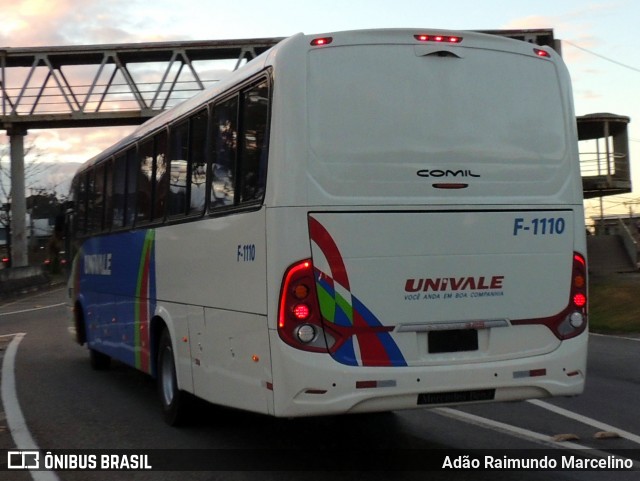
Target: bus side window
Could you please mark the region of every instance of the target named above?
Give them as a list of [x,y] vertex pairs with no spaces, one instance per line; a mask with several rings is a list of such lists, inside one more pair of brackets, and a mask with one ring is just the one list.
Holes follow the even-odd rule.
[[187,186],[188,162],[189,124],[187,120],[177,125],[171,127],[170,138],[170,174],[168,200],[168,216],[184,215],[186,211],[187,195],[188,195]]
[[166,130],[155,136],[155,169],[154,184],[153,188],[155,205],[152,214],[154,220],[163,221],[165,216],[169,185],[169,163],[167,135]]
[[78,178],[75,191],[76,218],[75,222],[75,226],[77,234],[80,235],[84,234],[86,230],[86,217],[87,211],[86,207],[87,197],[87,173],[83,172]]
[[212,178],[210,205],[212,209],[233,205],[235,197],[235,168],[237,153],[238,127],[238,97],[234,96],[214,107],[213,121],[212,144],[213,151]]
[[112,219],[111,219],[113,228],[119,228],[124,226],[125,206],[126,199],[125,195],[126,191],[126,158],[124,154],[120,154],[115,158],[114,165],[113,182]]
[[113,190],[114,162],[113,158],[109,158],[104,165],[105,169],[105,173],[104,212],[104,230],[111,230],[113,222],[113,200],[114,192]]
[[105,200],[105,164],[103,163],[94,168],[95,177],[94,181],[93,198],[93,207],[89,210],[89,215],[93,218],[91,232],[99,232],[103,230],[103,224]]
[[265,192],[267,164],[268,143],[269,95],[268,86],[266,80],[244,92],[243,91],[242,112],[242,128],[239,161],[240,199],[241,204],[262,200]]
[[127,171],[126,178],[126,190],[124,218],[123,217],[124,226],[130,226],[134,223],[137,195],[137,181],[138,167],[135,147],[126,152],[126,167]]
[[208,114],[206,109],[197,113],[191,118],[190,125],[190,152],[189,156],[190,188],[190,202],[188,208],[188,214],[202,213],[204,209],[206,196],[206,188],[207,140]]
[[139,166],[137,192],[138,192],[137,201],[137,212],[136,223],[148,221],[151,219],[152,203],[153,158],[153,138],[140,144],[138,151]]

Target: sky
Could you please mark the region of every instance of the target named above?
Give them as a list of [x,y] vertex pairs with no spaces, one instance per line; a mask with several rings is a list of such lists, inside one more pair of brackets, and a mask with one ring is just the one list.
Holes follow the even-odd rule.
[[[640,213],[640,204],[623,204],[640,199],[640,48],[637,25],[640,18],[640,3],[636,0],[543,0],[531,1],[513,0],[455,1],[447,2],[428,0],[269,0],[223,0],[0,0],[0,47],[23,47],[166,41],[231,39],[288,36],[300,32],[308,34],[367,28],[432,28],[473,30],[553,28],[555,38],[563,40],[562,53],[572,78],[576,115],[609,112],[630,117],[629,131],[632,175],[635,188],[631,195],[604,198],[604,214],[627,212],[630,207]],[[29,132],[25,142],[33,144],[45,160],[57,163],[53,176],[61,189],[67,188],[64,181],[82,160],[86,160],[127,134],[132,128],[36,130]],[[595,200],[587,203],[589,214],[600,208]],[[0,134],[0,143],[8,144],[8,137]]]

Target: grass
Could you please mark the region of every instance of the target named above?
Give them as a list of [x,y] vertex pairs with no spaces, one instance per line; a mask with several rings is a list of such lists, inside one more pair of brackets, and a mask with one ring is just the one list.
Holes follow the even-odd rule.
[[604,333],[640,333],[640,277],[633,275],[627,276],[615,276],[603,278],[591,278],[589,289],[589,315],[590,331]]

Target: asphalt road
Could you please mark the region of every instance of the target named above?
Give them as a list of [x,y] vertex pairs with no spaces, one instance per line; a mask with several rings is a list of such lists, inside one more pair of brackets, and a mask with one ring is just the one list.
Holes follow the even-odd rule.
[[[583,396],[530,402],[494,404],[398,412],[389,414],[284,420],[233,411],[206,405],[196,406],[194,423],[179,429],[166,426],[161,419],[153,380],[117,362],[107,371],[94,371],[90,368],[87,351],[73,342],[68,332],[68,315],[63,288],[27,297],[0,307],[0,354],[10,358],[7,349],[17,333],[22,333],[15,357],[15,394],[28,431],[39,448],[46,450],[113,449],[141,449],[226,450],[251,461],[264,455],[264,448],[271,449],[284,465],[302,451],[317,466],[323,463],[329,468],[350,456],[391,449],[401,450],[405,458],[427,456],[435,449],[463,450],[492,449],[550,450],[569,456],[590,447],[588,457],[606,458],[609,453],[621,449],[640,466],[640,416],[636,413],[640,394],[640,339],[591,336],[587,388]],[[263,471],[117,472],[58,471],[43,479],[26,472],[0,471],[0,479],[27,481],[32,479],[67,480],[132,479],[136,480],[293,479],[355,479],[538,480],[640,480],[640,472],[602,471],[560,471],[546,472],[466,471],[439,472],[366,470],[367,462],[375,463],[376,458],[355,463],[363,472]],[[0,449],[15,449],[17,433],[8,427],[0,410]],[[316,452],[322,459],[312,459]]]

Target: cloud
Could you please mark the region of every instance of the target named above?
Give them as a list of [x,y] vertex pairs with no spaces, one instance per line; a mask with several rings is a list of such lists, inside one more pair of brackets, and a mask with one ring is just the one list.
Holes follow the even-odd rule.
[[[2,9],[2,19],[0,23],[0,46],[15,47],[87,44],[124,43],[138,41],[151,41],[140,34],[141,28],[139,16],[135,14],[136,8],[145,3],[138,0],[81,0],[15,0],[11,2],[4,2]],[[162,35],[152,35],[157,40],[163,40]]]
[[513,19],[504,24],[501,28],[513,29],[553,28],[557,38],[569,40],[586,48],[594,47],[600,41],[595,33],[599,28],[603,18],[613,13],[619,13],[621,6],[619,2],[589,4],[555,15],[533,15]]
[[[62,129],[51,129],[40,131],[30,131],[25,140],[25,147],[31,151],[25,158],[26,164],[38,164],[37,168],[29,170],[27,184],[28,188],[43,188],[64,195],[68,193],[73,176],[77,170],[83,163],[112,145],[124,137],[136,127],[126,127]],[[0,144],[0,171],[9,169],[9,146],[6,138]],[[0,173],[0,182],[4,182],[4,191],[8,191],[8,176]],[[2,201],[3,188],[0,188],[0,201]]]
[[528,29],[551,28],[555,24],[556,20],[554,17],[535,15],[534,15],[513,19],[500,27],[504,29]]
[[81,128],[59,129],[50,129],[38,132],[34,130],[34,135],[29,139],[35,146],[39,154],[45,161],[57,163],[74,162],[82,163],[106,149],[130,133],[136,127],[121,127]]
[[602,16],[619,8],[619,4],[609,3],[591,4],[556,15],[533,15],[512,19],[501,27],[507,29],[522,29],[553,28],[556,39],[567,40],[562,45],[562,54],[565,61],[569,64],[575,64],[582,63],[588,60],[588,54],[570,45],[575,44],[585,48],[592,48],[598,44],[599,40],[595,32],[598,30],[598,22]]
[[576,92],[575,93],[576,96],[584,100],[598,100],[603,98],[602,94],[589,89],[590,90],[580,90]]
[[40,188],[50,192],[55,192],[59,195],[65,196],[69,193],[71,182],[76,171],[83,164],[76,162],[67,162],[49,166],[44,173],[33,180],[34,188]]
[[[0,26],[0,43],[8,47],[21,46],[31,46],[54,45],[64,43],[64,35],[62,31],[66,22],[70,21],[74,10],[71,0],[57,0],[53,2],[45,0],[17,0],[7,5],[3,5],[2,17],[2,26]],[[81,8],[85,5],[83,1]],[[85,3],[90,4],[91,0]]]

